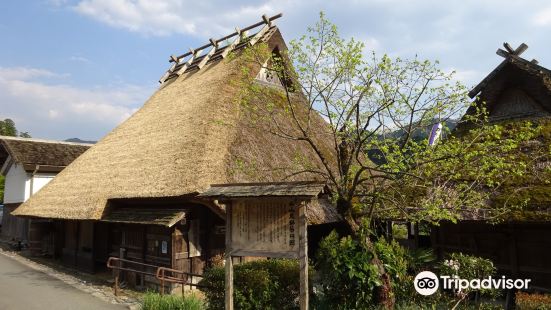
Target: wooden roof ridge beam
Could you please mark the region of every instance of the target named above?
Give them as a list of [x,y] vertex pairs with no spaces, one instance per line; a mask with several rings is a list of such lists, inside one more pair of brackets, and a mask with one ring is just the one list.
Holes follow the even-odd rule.
[[518,57],[528,49],[528,45],[524,44],[526,43],[521,43],[517,48],[513,50],[509,43],[505,42],[503,45],[505,49],[506,50],[500,49],[496,50],[496,54],[502,57],[507,58],[512,56],[516,56]]
[[[272,22],[276,19],[281,18],[284,14],[280,13],[269,18],[265,15],[263,15],[263,20],[259,22],[249,26],[242,29],[241,28],[241,33],[243,33],[247,31],[255,28],[262,25],[266,25],[267,23],[271,26]],[[231,38],[235,36],[240,34],[240,33],[236,31],[236,32],[230,34],[226,36],[216,40],[214,41],[218,43]],[[207,48],[212,45],[212,41],[208,43],[193,50],[201,50]],[[183,54],[176,57],[177,61],[187,56],[191,55],[191,51]],[[176,62],[172,59],[170,59],[170,62]]]
[[237,26],[236,28],[236,33],[238,34],[234,40],[225,48],[221,55],[222,58],[225,58],[233,48],[241,42],[242,36],[246,36],[247,32],[248,31],[241,31]]
[[198,69],[200,69],[206,64],[209,59],[216,51],[218,47],[218,42],[211,38],[209,41],[211,42],[212,47],[209,51],[205,56],[197,65]]
[[[159,83],[163,84],[168,78],[170,75],[175,69],[178,64],[177,62],[174,62],[171,66],[163,75],[159,80]],[[171,55],[171,61],[172,59],[173,55],[172,57]]]
[[271,27],[271,21],[264,15],[263,14],[263,19],[265,23],[265,24],[261,29],[261,30],[257,32],[249,42],[250,47],[251,46],[257,43]]
[[201,54],[203,50],[194,50],[190,49],[191,55],[191,56],[178,71],[176,74],[179,76],[183,74],[192,62]]

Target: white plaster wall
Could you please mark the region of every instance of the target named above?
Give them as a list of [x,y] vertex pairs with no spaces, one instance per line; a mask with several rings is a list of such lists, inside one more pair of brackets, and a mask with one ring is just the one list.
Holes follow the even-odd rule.
[[56,175],[55,173],[47,173],[49,174],[43,173],[36,173],[34,177],[33,186],[33,190],[32,194],[33,194],[37,192],[44,186],[53,179]]
[[28,198],[25,192],[28,192],[27,185],[27,181],[29,180],[29,176],[22,166],[23,165],[13,164],[10,168],[8,172],[5,177],[4,202],[5,204],[10,203],[19,203],[24,202]]
[[34,175],[32,185],[32,194],[31,191],[31,173],[26,172],[21,165],[14,164],[10,169],[6,175],[5,182],[4,203],[20,203],[26,201],[30,196],[38,191],[55,177],[56,173],[38,173]]

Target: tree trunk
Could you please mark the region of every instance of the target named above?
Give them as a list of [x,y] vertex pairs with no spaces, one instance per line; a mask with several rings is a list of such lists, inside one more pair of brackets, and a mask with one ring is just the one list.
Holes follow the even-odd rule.
[[380,259],[379,259],[372,242],[368,235],[364,237],[360,236],[360,227],[352,215],[352,206],[350,202],[344,199],[337,199],[337,209],[344,218],[350,233],[353,237],[363,243],[365,247],[373,256],[371,263],[377,266],[378,271],[382,281],[382,285],[376,289],[374,298],[377,303],[384,306],[385,309],[394,309],[394,294],[393,294],[390,276],[386,271],[383,264]]

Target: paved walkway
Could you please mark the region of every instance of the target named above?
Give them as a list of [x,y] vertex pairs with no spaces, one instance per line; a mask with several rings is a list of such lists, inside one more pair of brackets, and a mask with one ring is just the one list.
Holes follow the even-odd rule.
[[128,309],[126,306],[110,304],[100,299],[73,287],[65,283],[60,280],[26,266],[4,255],[0,254],[0,310],[72,310],[76,309],[81,310],[97,309],[116,310]]

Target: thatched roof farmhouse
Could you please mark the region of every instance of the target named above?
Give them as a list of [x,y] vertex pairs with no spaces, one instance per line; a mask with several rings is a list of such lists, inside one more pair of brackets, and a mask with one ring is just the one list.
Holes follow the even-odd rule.
[[[213,184],[229,184],[258,182],[291,188],[288,192],[296,195],[292,181],[321,181],[318,175],[299,173],[322,165],[306,142],[279,138],[263,128],[269,126],[256,119],[254,127],[249,115],[237,101],[242,91],[236,80],[243,76],[240,58],[244,51],[260,43],[273,51],[283,51],[287,48],[280,32],[273,22],[278,16],[270,18],[264,16],[262,21],[202,46],[180,56],[171,56],[171,68],[162,76],[160,87],[140,109],[74,161],[51,182],[16,210],[15,215],[50,221],[35,230],[55,235],[55,255],[68,264],[91,271],[104,268],[108,257],[118,256],[149,264],[200,273],[211,258],[224,252],[224,233],[225,207],[215,200],[197,197]],[[308,223],[313,226],[312,241],[316,238],[315,228],[324,233],[328,224],[340,220],[328,201],[313,204],[306,214]],[[279,81],[267,79],[261,72],[261,65],[253,66],[249,78],[263,87],[277,88]],[[309,120],[322,144],[329,125],[317,114]],[[280,125],[293,131],[293,122],[287,122]],[[131,278],[130,282],[143,285],[144,279]]]

